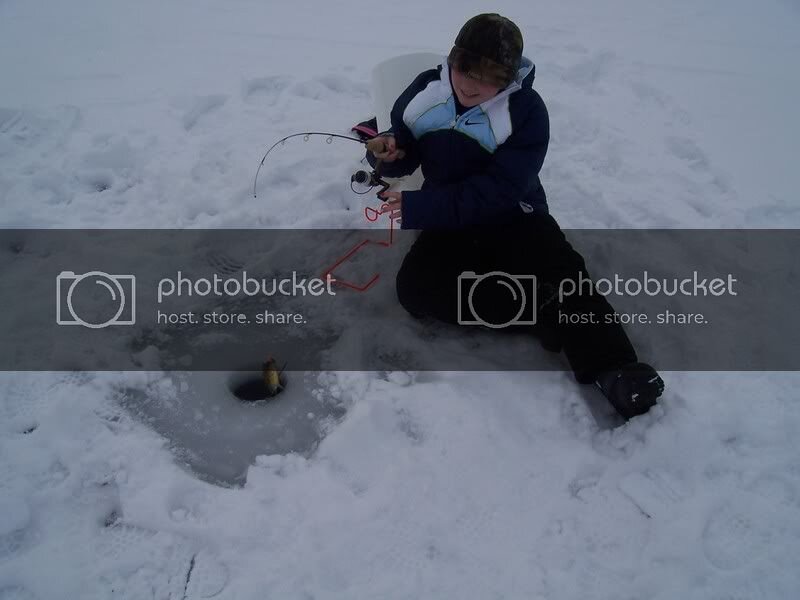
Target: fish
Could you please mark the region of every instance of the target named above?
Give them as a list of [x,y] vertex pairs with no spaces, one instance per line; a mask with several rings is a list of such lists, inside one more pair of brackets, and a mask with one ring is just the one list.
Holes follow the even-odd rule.
[[276,362],[273,357],[269,357],[263,365],[263,381],[269,396],[272,397],[276,396],[278,393],[284,389],[284,381],[281,376],[285,366],[279,370]]

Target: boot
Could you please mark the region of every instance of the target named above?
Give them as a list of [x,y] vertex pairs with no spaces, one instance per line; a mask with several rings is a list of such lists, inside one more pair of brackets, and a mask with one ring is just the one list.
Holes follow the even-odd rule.
[[656,400],[662,393],[664,389],[664,381],[652,367],[645,363],[638,362],[628,364],[618,369],[602,373],[595,382],[604,395],[621,416],[627,420],[635,416],[643,414],[656,404]]

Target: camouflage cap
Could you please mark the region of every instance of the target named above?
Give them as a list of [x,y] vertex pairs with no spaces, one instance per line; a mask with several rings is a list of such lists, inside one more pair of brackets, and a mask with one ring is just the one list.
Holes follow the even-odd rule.
[[513,81],[520,66],[523,47],[523,39],[519,28],[510,20],[496,13],[484,13],[476,16],[468,20],[461,29],[456,37],[455,44],[448,57],[448,64],[473,77],[503,88]]

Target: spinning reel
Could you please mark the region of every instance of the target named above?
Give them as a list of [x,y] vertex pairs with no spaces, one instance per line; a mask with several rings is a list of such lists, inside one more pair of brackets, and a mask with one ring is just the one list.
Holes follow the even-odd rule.
[[380,188],[376,194],[378,198],[381,198],[381,194],[387,190],[391,185],[380,176],[380,168],[383,162],[379,159],[376,164],[375,168],[370,172],[363,170],[359,170],[351,176],[351,189],[354,193],[362,195],[370,193],[376,187]]

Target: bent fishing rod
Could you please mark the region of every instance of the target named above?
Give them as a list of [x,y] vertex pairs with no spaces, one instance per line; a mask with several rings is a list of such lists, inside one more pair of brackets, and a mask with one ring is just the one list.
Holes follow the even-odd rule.
[[[375,142],[377,137],[367,141],[357,138],[334,133],[310,131],[291,134],[278,140],[265,153],[260,162],[255,175],[253,186],[253,196],[257,199],[257,182],[260,171],[269,155],[276,147],[284,145],[287,140],[302,136],[305,142],[312,136],[326,136],[326,143],[331,144],[334,138],[353,141],[358,143],[374,152],[383,150],[383,143],[379,149]],[[380,168],[382,164],[382,159],[378,159],[375,168],[370,172],[359,170],[351,176],[351,189],[354,193],[362,195],[368,193],[376,187],[382,188],[377,192],[378,198],[391,186],[380,175]],[[402,159],[404,152],[400,149],[398,156]],[[356,184],[362,187],[362,192],[355,188]]]

